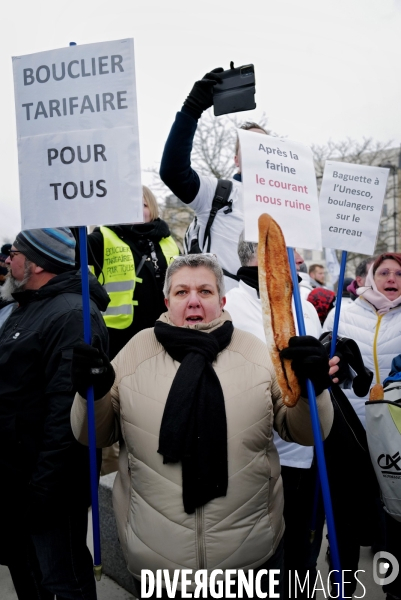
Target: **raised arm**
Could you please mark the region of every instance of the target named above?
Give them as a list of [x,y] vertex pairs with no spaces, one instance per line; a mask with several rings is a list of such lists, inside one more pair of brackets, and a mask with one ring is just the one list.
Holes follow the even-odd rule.
[[200,187],[199,175],[192,169],[190,157],[198,120],[204,110],[208,109],[213,103],[213,87],[220,79],[218,73],[223,72],[222,67],[209,72],[200,80],[195,83],[183,106],[182,110],[178,112],[165,146],[160,167],[160,178],[182,202],[189,204],[195,199]]

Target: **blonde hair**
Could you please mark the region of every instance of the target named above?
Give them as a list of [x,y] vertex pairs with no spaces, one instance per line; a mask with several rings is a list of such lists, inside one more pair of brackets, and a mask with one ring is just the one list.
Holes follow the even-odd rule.
[[155,195],[153,193],[147,186],[143,185],[142,187],[143,191],[143,197],[149,209],[151,222],[156,219],[159,218],[159,209]]

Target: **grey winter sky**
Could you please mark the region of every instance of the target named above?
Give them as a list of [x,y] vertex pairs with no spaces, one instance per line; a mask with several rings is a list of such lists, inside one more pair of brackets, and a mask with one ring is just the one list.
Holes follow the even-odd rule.
[[[254,120],[264,111],[268,117],[270,128],[281,135],[309,144],[353,138],[359,140],[366,136],[382,142],[392,141],[395,146],[401,144],[401,85],[400,68],[401,0],[205,0],[198,2],[179,0],[69,0],[65,2],[50,0],[18,1],[8,4],[0,22],[0,66],[1,80],[0,111],[3,132],[0,138],[1,175],[0,198],[0,240],[13,238],[20,228],[18,168],[11,55],[17,56],[66,46],[71,41],[81,44],[133,37],[135,45],[139,123],[142,169],[159,164],[164,144],[175,115],[196,79],[217,66],[229,67],[230,59],[238,66],[254,62],[257,82],[256,111],[243,115]],[[144,183],[149,182],[149,176],[144,174]]]

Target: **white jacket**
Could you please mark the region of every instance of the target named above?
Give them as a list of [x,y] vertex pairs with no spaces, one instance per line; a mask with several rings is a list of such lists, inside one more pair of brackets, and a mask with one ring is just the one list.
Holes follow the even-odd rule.
[[[224,209],[217,212],[212,228],[210,252],[216,255],[221,266],[230,273],[235,275],[240,267],[240,263],[237,250],[240,235],[244,228],[243,190],[242,183],[234,179],[230,199],[232,211],[225,214]],[[197,196],[188,206],[195,211],[199,228],[199,241],[203,248],[205,227],[208,221],[213,200],[216,191],[217,179],[212,176],[199,176],[200,186]],[[238,286],[237,280],[225,276],[225,286],[227,291]]]
[[[332,331],[334,323],[335,311],[335,306],[329,312],[323,325],[323,333],[330,331]],[[345,297],[341,299],[341,303],[340,316],[342,311],[346,310],[353,305],[354,301],[350,298]]]
[[300,276],[301,280],[299,283],[300,294],[302,299],[307,300],[308,297],[310,293],[313,289],[315,289],[312,285],[310,276],[306,273],[300,272],[296,273]]
[[[227,298],[226,308],[231,316],[234,326],[238,328],[252,333],[266,344],[263,322],[261,302],[255,289],[240,281],[238,287],[228,291]],[[278,451],[281,465],[300,468],[310,468],[313,458],[313,448],[285,441],[274,432],[274,442]],[[306,332],[309,335],[319,338],[321,331],[320,321],[315,308],[311,303],[301,298]],[[295,322],[296,322],[295,313],[294,300],[292,306]],[[296,323],[297,334],[298,328]]]
[[[365,366],[374,372],[372,384],[381,383],[388,376],[393,358],[401,352],[401,305],[382,315],[378,315],[374,307],[361,296],[344,310],[340,312],[338,335],[354,339],[359,346]],[[357,398],[352,390],[343,390],[349,399],[362,423],[365,427],[365,402],[369,397]]]

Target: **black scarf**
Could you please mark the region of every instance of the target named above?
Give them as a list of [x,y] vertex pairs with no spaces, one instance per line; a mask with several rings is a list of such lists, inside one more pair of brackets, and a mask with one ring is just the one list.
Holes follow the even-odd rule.
[[[237,275],[239,279],[249,286],[255,289],[259,294],[258,266],[245,266],[247,267],[242,267],[237,271]],[[298,284],[303,280],[298,274]]]
[[237,275],[244,283],[253,288],[259,292],[258,268],[257,266],[243,266],[237,271]]
[[227,429],[224,396],[219,380],[212,365],[217,356],[230,342],[233,331],[232,321],[227,321],[220,327],[209,333],[187,328],[176,327],[157,321],[154,329],[156,337],[173,359],[181,363],[171,386],[165,407],[160,430],[158,452],[163,455],[165,463],[182,461],[183,499],[185,513],[190,514],[211,500],[226,495],[228,482],[227,447]]
[[150,239],[153,241],[160,241],[160,239],[165,238],[170,236],[170,231],[167,223],[161,219],[157,218],[152,221],[147,223],[135,224],[129,226],[129,231],[133,233],[135,237],[139,238],[143,238]]

